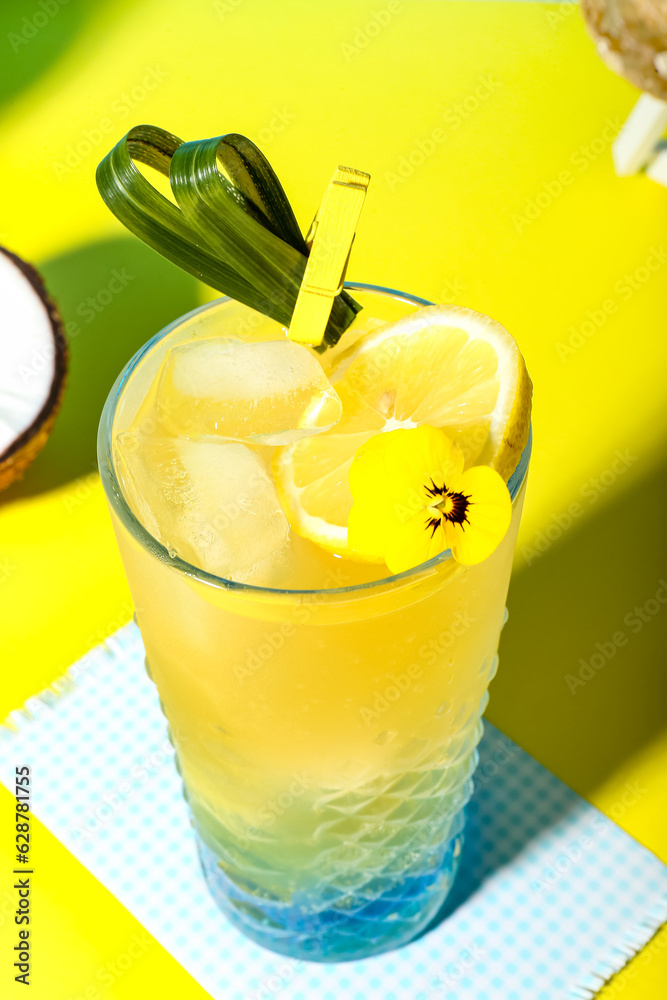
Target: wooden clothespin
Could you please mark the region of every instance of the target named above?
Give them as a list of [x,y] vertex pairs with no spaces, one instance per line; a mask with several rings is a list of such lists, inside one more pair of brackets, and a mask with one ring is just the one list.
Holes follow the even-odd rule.
[[339,166],[333,176],[307,237],[311,249],[293,313],[289,331],[290,340],[318,347],[322,342],[335,297],[342,289],[356,229],[370,180],[370,175],[358,170]]
[[[667,126],[667,103],[647,93],[643,93],[635,105],[612,145],[612,157],[617,176],[631,176],[643,168],[658,151],[658,143]],[[646,172],[651,176],[651,166]],[[660,176],[654,179],[662,182]]]

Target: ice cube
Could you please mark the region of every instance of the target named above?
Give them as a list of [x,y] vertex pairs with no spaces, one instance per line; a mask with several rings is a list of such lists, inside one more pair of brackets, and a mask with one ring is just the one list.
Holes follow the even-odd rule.
[[169,476],[164,467],[171,457],[166,444],[152,440],[140,432],[132,430],[116,435],[113,442],[113,459],[116,472],[122,492],[133,512],[142,525],[159,541],[166,546],[167,542],[161,531],[160,521],[165,519],[162,514],[167,502],[163,487]]
[[259,455],[244,444],[212,440],[192,441],[182,438],[145,438],[141,440],[131,433],[118,436],[116,444],[116,463],[124,490],[135,513],[149,531],[171,552],[212,574],[240,582],[271,586],[273,572],[282,562],[289,536],[289,526],[272,482]]
[[194,438],[210,435],[242,441],[273,445],[284,445],[329,429],[340,419],[342,408],[339,398],[327,379],[317,358],[305,347],[287,340],[246,343],[214,338],[194,340],[177,346],[167,354],[158,391],[157,403],[159,419],[168,432]]

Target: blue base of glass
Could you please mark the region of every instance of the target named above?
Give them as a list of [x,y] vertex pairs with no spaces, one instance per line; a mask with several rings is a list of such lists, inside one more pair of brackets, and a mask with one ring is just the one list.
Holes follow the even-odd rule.
[[295,958],[312,961],[331,962],[362,959],[406,944],[424,930],[442,906],[456,876],[462,845],[463,812],[454,826],[455,836],[419,859],[419,870],[413,869],[394,877],[387,874],[369,880],[363,887],[333,901],[325,898],[321,891],[317,895],[303,891],[295,892],[289,901],[275,897],[258,887],[256,893],[240,887],[222,868],[214,851],[197,835],[200,860],[209,889],[219,907],[239,930],[265,948]]

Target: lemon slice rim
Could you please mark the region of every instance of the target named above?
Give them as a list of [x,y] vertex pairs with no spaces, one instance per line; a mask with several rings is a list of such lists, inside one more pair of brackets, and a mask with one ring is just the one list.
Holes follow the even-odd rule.
[[[482,340],[493,346],[498,362],[499,393],[490,418],[488,437],[482,452],[490,441],[493,450],[487,464],[496,469],[508,484],[523,470],[514,492],[510,490],[513,502],[525,475],[532,444],[531,428],[532,384],[516,340],[502,324],[488,316],[469,308],[452,304],[428,304],[362,337],[339,355],[328,376],[334,389],[344,380],[346,371],[362,355],[379,348],[385,341],[397,336],[411,336],[434,326],[462,330],[470,340]],[[328,551],[344,557],[350,556],[347,544],[347,526],[336,524],[308,511],[300,502],[300,493],[305,487],[297,487],[293,479],[291,457],[302,441],[276,449],[273,461],[273,476],[281,503],[293,530]],[[326,435],[336,434],[334,426]]]

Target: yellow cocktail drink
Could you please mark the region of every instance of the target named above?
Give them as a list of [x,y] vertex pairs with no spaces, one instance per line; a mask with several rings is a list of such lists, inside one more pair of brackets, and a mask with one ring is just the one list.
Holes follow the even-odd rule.
[[[431,384],[439,371],[424,367],[420,417],[399,413],[402,388],[391,389],[393,366],[409,370],[396,344],[376,340],[386,324],[411,314],[423,303],[407,296],[356,287],[354,294],[365,307],[336,348],[312,362],[295,355],[280,369],[285,333],[277,323],[231,301],[214,303],[173,324],[134,358],[109,397],[100,432],[100,467],[147,654],[175,747],[205,874],[214,896],[232,920],[254,939],[274,950],[314,960],[355,959],[406,942],[427,924],[442,904],[455,876],[488,686],[497,666],[496,654],[523,498],[529,444],[503,470],[512,502],[510,529],[489,557],[475,565],[463,565],[446,552],[393,576],[385,564],[359,559],[344,543],[347,477],[353,452],[374,434],[427,422],[449,430],[470,465],[492,461],[493,383],[502,367],[482,377],[488,348],[457,341],[456,377],[465,378],[465,350],[472,352],[471,384],[451,414]],[[384,387],[364,426],[359,393],[376,375]],[[245,376],[246,345],[263,347],[246,355],[276,365]],[[450,327],[427,344],[432,360],[444,337],[457,337]],[[365,344],[383,344],[369,366]],[[261,403],[270,396],[273,425]]]

